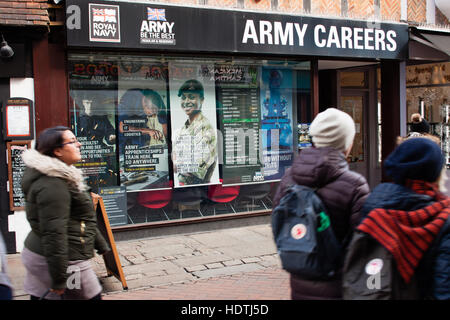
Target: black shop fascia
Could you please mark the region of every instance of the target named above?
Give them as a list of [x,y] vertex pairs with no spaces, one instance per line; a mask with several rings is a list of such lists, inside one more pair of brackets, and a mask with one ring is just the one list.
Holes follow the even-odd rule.
[[98,48],[174,52],[263,54],[270,55],[305,56],[351,59],[403,60],[407,59],[408,45],[408,25],[401,23],[383,23],[375,21],[367,21],[343,19],[330,19],[307,16],[285,15],[229,10],[223,10],[141,3],[67,0],[66,7],[67,45],[72,48]]

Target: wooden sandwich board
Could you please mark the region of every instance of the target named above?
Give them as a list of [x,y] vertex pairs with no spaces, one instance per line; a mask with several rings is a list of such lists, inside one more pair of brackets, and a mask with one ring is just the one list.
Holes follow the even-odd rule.
[[128,289],[124,274],[122,268],[112,232],[111,229],[105,207],[102,197],[98,196],[93,198],[94,208],[96,208],[97,218],[97,224],[100,231],[112,250],[102,255],[104,260],[108,276],[115,276],[122,284],[123,289],[126,290]]

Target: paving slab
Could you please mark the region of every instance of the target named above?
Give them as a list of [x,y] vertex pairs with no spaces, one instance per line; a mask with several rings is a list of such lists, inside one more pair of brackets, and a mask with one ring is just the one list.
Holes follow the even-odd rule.
[[138,250],[148,259],[151,258],[169,256],[173,256],[183,254],[187,254],[192,255],[193,251],[194,253],[194,248],[189,247],[184,244],[167,244],[169,245],[165,245],[156,247],[142,247]]
[[244,246],[241,245],[229,247],[224,247],[220,248],[221,252],[225,255],[229,256],[233,258],[255,257],[264,255],[273,254],[277,252],[275,245],[269,244],[271,243],[267,243],[261,242],[263,243],[252,244],[248,244]]
[[199,278],[208,278],[217,277],[235,274],[240,273],[251,272],[264,269],[261,265],[254,263],[250,264],[246,264],[233,266],[229,266],[221,268],[210,269],[199,271],[193,272],[193,275]]
[[181,267],[185,267],[192,266],[201,265],[220,262],[228,260],[230,260],[232,257],[222,254],[216,254],[212,255],[207,255],[188,257],[175,260],[172,262]]
[[125,275],[130,274],[137,274],[141,273],[146,274],[152,274],[159,271],[165,271],[166,273],[170,273],[183,272],[182,268],[181,268],[170,261],[166,261],[162,262],[144,263],[124,267],[122,268]]
[[231,236],[221,230],[219,231],[215,231],[190,235],[189,237],[194,239],[199,242],[211,248],[225,247],[230,246],[242,244],[241,239]]

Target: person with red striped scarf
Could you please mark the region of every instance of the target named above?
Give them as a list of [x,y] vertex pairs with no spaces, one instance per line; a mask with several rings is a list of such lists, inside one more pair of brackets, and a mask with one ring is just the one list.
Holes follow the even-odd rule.
[[[357,230],[370,236],[385,248],[392,256],[395,263],[395,269],[406,286],[415,278],[420,299],[450,299],[450,198],[443,193],[446,172],[444,157],[438,144],[428,138],[416,137],[405,140],[387,157],[384,163],[385,173],[393,179],[393,183],[383,183],[377,186],[368,197],[362,209],[362,219]],[[393,297],[401,297],[406,295],[394,293]]]

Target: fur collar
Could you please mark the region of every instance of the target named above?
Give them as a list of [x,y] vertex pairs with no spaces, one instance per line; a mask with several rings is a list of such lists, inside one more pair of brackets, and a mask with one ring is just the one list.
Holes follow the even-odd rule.
[[63,162],[56,158],[50,157],[42,154],[34,149],[28,149],[22,153],[22,158],[26,166],[34,169],[48,176],[61,178],[67,181],[69,185],[70,185],[80,191],[86,191],[87,187],[84,181],[83,175],[82,171],[74,166],[73,165],[69,166]]

